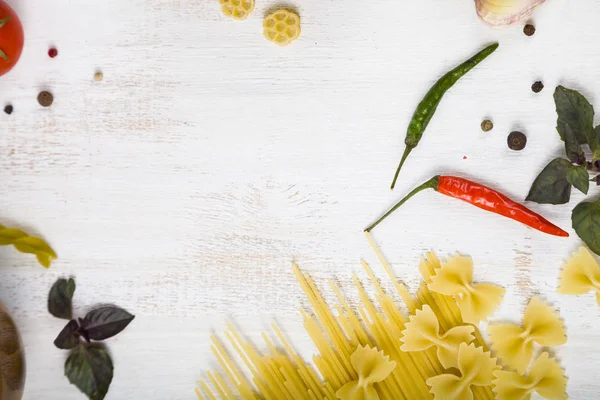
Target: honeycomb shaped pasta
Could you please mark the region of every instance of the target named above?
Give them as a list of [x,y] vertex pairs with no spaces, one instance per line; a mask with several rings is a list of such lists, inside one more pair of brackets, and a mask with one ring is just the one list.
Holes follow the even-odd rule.
[[246,19],[253,10],[255,6],[255,0],[219,0],[224,15],[240,20]]
[[284,46],[289,44],[299,37],[301,29],[300,26],[300,17],[295,13],[285,9],[280,9],[268,15],[267,15],[264,21],[264,34],[267,39],[279,45]]

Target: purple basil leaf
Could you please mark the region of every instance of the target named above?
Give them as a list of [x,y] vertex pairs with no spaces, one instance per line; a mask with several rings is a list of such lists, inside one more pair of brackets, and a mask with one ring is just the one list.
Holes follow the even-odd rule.
[[115,306],[106,306],[90,311],[85,317],[82,324],[82,328],[89,339],[98,341],[107,339],[121,332],[135,317],[125,310]]
[[61,278],[56,281],[51,288],[48,299],[48,310],[54,317],[70,320],[72,317],[72,299],[75,289],[75,281],[69,277],[69,280]]
[[79,330],[79,323],[75,320],[71,320],[63,329],[56,338],[54,342],[55,346],[61,349],[71,349],[77,346],[80,342],[78,330]]
[[64,365],[64,371],[69,381],[81,390],[91,400],[103,400],[108,391],[113,377],[113,364],[110,356],[106,350],[102,346],[86,344],[79,346],[71,352]]

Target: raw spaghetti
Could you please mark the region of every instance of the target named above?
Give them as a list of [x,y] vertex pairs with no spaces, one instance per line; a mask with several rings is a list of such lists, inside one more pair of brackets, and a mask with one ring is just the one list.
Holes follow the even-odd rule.
[[[224,372],[209,372],[196,391],[199,399],[237,399],[295,400],[312,399],[344,400],[365,399],[369,400],[386,399],[402,400],[435,399],[451,400],[459,386],[463,396],[471,394],[474,399],[494,399],[491,371],[503,368],[491,354],[477,327],[472,325],[465,326],[459,306],[454,297],[429,290],[428,286],[442,265],[431,252],[419,267],[424,280],[413,297],[393,274],[391,268],[368,233],[368,239],[407,308],[410,315],[406,315],[390,295],[386,294],[368,264],[361,262],[376,292],[375,301],[371,300],[355,274],[353,280],[359,294],[361,306],[352,308],[331,279],[330,286],[339,302],[330,308],[317,289],[313,280],[294,264],[293,271],[312,307],[312,314],[301,310],[305,328],[320,353],[312,358],[313,364],[304,361],[293,349],[277,326],[273,325],[277,343],[263,333],[263,338],[270,351],[261,354],[230,325],[225,333],[227,340],[243,360],[244,370],[233,361],[219,338],[212,336],[212,350]],[[402,339],[408,334],[414,337],[416,332],[410,332],[410,316],[417,316],[417,310],[425,310],[431,320],[427,340],[434,340],[437,345],[407,346]],[[481,377],[471,375],[469,370],[474,358],[489,365],[489,371]],[[453,349],[458,343],[448,343],[447,338],[455,335],[457,327],[469,333],[458,351]],[[439,361],[440,345],[450,349],[443,364]],[[457,365],[458,369],[446,370],[443,365]],[[511,378],[505,386],[520,380]],[[452,353],[457,360],[448,360]],[[413,328],[416,320],[412,317]],[[462,377],[459,371],[466,372]],[[470,381],[462,383],[463,378]]]

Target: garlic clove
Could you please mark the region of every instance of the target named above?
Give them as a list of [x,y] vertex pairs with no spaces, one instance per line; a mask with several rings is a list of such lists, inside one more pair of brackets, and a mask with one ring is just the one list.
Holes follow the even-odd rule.
[[503,26],[519,23],[529,18],[534,9],[546,1],[544,0],[475,0],[477,12],[478,15],[483,21],[492,26]]

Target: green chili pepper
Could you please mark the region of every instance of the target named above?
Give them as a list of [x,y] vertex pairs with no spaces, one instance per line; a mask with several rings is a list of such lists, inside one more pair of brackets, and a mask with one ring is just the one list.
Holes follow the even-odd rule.
[[463,76],[497,49],[499,45],[497,42],[485,48],[475,55],[441,77],[431,88],[420,102],[415,111],[408,127],[405,142],[406,147],[394,177],[391,187],[393,190],[401,169],[406,159],[410,153],[418,144],[423,135],[441,100],[445,93]]

